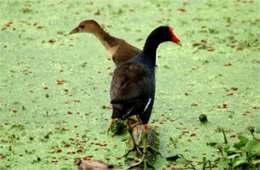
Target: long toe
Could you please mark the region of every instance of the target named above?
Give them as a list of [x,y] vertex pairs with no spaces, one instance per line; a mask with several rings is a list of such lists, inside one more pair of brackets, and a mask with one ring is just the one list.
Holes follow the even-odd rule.
[[111,129],[112,127],[114,122],[118,120],[117,118],[115,119],[113,119],[111,120],[107,130],[107,134]]
[[137,163],[132,165],[127,168],[127,169],[131,169],[137,167],[142,167],[143,170],[145,170],[149,167],[155,169],[151,163],[144,157],[141,159],[135,158],[131,158],[133,159],[139,162],[137,162]]
[[147,149],[161,156],[162,158],[162,155],[160,151],[156,149],[149,145],[148,144]]
[[136,150],[139,154],[143,154],[142,150],[140,146],[133,146],[131,149],[127,150],[125,154],[124,153],[123,157],[128,157],[128,155],[132,152]]

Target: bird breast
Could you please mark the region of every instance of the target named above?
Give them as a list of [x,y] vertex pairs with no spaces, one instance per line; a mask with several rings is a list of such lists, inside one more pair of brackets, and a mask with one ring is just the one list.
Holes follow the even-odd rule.
[[113,46],[115,47],[111,47],[109,50],[108,48],[108,51],[109,52],[111,59],[115,60],[114,59],[113,57],[116,52],[118,48],[118,46]]

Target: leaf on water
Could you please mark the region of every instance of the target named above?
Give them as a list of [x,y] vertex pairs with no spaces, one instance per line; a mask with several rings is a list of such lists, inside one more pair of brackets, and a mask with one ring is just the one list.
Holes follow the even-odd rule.
[[253,160],[252,163],[254,165],[259,165],[260,163],[260,159],[258,160]]
[[197,47],[201,45],[201,43],[194,43],[193,42],[192,47]]
[[170,142],[175,145],[178,143],[178,139],[173,139],[171,136],[170,138]]
[[24,129],[24,125],[19,124],[15,124],[11,126],[11,129],[22,130]]
[[242,155],[240,154],[233,154],[229,156],[228,155],[227,159],[234,159]]
[[69,168],[61,168],[61,170],[69,170]]
[[200,62],[202,62],[202,65],[209,64],[209,61],[208,60],[204,60]]
[[32,161],[32,164],[37,163],[41,161],[41,159],[42,158],[38,157]]
[[248,165],[248,161],[246,160],[236,160],[238,161],[234,161],[232,167],[233,168],[234,168],[244,165]]
[[215,30],[216,29],[210,28],[208,30],[210,34],[217,34],[219,32]]
[[251,155],[260,156],[260,143],[258,141],[254,140],[249,142],[248,142],[245,148],[245,151],[249,153]]
[[139,38],[135,40],[138,41],[138,42],[143,40],[143,38]]
[[218,144],[215,142],[208,142],[207,145],[213,147],[214,147]]
[[23,8],[21,9],[22,13],[31,13],[33,11],[31,9],[27,8]]
[[171,68],[167,65],[164,65],[163,68],[167,69]]
[[83,62],[81,65],[81,67],[86,67],[87,63],[88,62]]
[[242,135],[239,136],[240,141],[233,146],[238,149],[239,149],[245,146],[248,142],[249,141],[248,138]]
[[200,49],[207,49],[208,48],[207,45],[203,44],[202,44],[197,48]]
[[174,156],[169,156],[166,158],[168,162],[169,161],[175,161],[180,158],[182,158],[178,155],[172,155]]
[[231,18],[229,17],[227,17],[226,20],[227,23],[231,23]]
[[186,12],[186,9],[184,8],[179,8],[178,11],[182,12]]
[[230,147],[232,146],[228,144],[225,144],[224,149],[224,150],[228,156],[229,156],[236,154],[241,152],[237,151],[236,151],[234,147]]

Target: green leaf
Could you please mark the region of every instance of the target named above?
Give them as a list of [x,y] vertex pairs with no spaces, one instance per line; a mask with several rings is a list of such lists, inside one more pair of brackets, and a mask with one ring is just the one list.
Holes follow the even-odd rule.
[[249,164],[247,160],[236,160],[238,161],[234,161],[232,167],[234,168],[238,167],[242,165],[248,165]]
[[233,155],[238,153],[233,149],[230,149],[225,151],[228,156]]
[[254,140],[249,142],[248,142],[245,148],[245,151],[249,153],[251,155],[255,155],[257,152],[258,156],[260,152],[260,143],[258,141]]
[[258,160],[253,160],[252,163],[254,165],[260,164],[260,159]]
[[174,145],[176,145],[178,143],[178,139],[175,139],[171,137],[169,138],[171,143]]
[[225,145],[224,146],[224,150],[225,152],[231,148],[231,145],[227,144]]
[[12,125],[10,129],[21,130],[25,129],[24,128],[24,125],[20,124],[16,124]]
[[112,133],[117,135],[124,134],[127,130],[125,123],[123,120],[118,120],[114,122],[113,123],[111,129],[111,131]]
[[216,146],[218,144],[215,142],[209,142],[206,144],[212,147]]
[[229,156],[228,155],[227,159],[233,159],[238,157],[242,155],[240,154],[233,154]]
[[234,148],[240,149],[245,146],[248,142],[249,141],[248,138],[242,135],[239,136],[240,142],[239,142],[233,146],[236,147]]
[[170,156],[166,158],[168,162],[169,161],[175,161],[180,158],[182,158],[178,155],[172,155],[174,156]]
[[257,127],[255,131],[255,132],[259,134],[260,132],[260,127]]

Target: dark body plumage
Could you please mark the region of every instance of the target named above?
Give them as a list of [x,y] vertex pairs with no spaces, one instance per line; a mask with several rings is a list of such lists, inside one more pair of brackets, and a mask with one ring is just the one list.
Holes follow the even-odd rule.
[[155,92],[155,70],[156,54],[156,50],[160,43],[167,41],[172,41],[178,43],[179,41],[173,33],[171,28],[167,26],[161,26],[152,31],[148,37],[145,44],[143,51],[138,55],[134,57],[126,62],[121,64],[115,69],[111,85],[110,91],[111,103],[113,108],[112,119],[119,118],[125,119],[133,115],[139,115],[140,119],[141,119],[143,124],[147,124],[150,118],[154,102]]
[[[127,63],[120,65],[120,69],[115,70],[113,79],[111,87],[111,101],[113,109],[112,119],[118,118],[122,118],[124,119],[135,114],[138,114],[144,124],[148,123],[151,113],[154,100],[155,88],[155,82],[154,69],[148,67],[148,66],[132,61],[127,62]],[[124,70],[123,72],[120,70]]]

